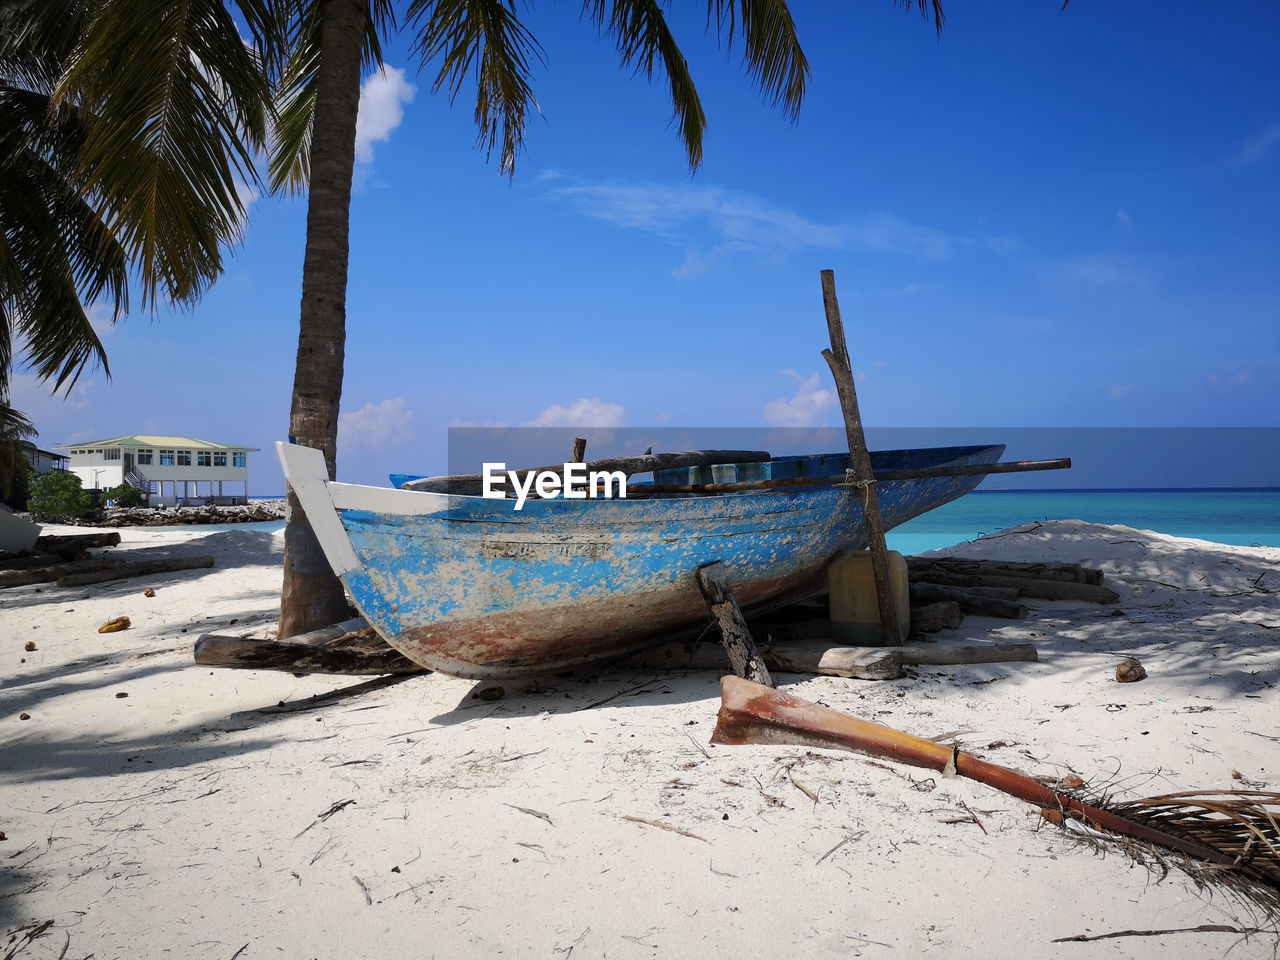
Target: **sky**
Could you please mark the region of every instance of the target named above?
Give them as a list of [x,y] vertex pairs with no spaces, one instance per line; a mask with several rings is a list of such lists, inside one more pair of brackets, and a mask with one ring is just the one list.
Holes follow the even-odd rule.
[[[709,120],[703,166],[691,176],[663,84],[619,69],[614,46],[579,19],[576,5],[544,2],[520,11],[548,60],[533,76],[538,105],[512,180],[476,149],[469,88],[453,104],[420,72],[404,37],[386,46],[387,71],[366,77],[360,105],[338,479],[384,485],[387,473],[444,473],[449,426],[839,426],[840,409],[820,350],[828,344],[818,271],[834,269],[864,423],[884,427],[1280,427],[1280,105],[1280,5],[1250,0],[1220,8],[1194,2],[989,2],[951,3],[944,33],[887,1],[855,4],[794,0],[791,5],[812,76],[797,123],[770,106],[744,74],[738,46],[726,50],[696,12],[671,15]],[[133,315],[103,332],[112,375],[89,371],[65,398],[19,372],[12,402],[34,420],[42,447],[129,434],[175,434],[252,447],[250,493],[283,492],[272,443],[285,437],[296,348],[306,205],[258,192],[224,276],[194,309]]]

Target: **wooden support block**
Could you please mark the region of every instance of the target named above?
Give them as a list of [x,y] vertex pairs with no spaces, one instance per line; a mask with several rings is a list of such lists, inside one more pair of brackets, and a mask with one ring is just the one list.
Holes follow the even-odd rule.
[[724,647],[737,676],[768,686],[774,685],[725,576],[723,564],[718,561],[699,568],[696,572],[697,583],[719,627]]

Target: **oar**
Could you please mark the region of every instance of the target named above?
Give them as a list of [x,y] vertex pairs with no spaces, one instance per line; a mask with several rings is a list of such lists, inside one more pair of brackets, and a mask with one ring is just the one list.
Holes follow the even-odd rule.
[[710,742],[718,744],[762,743],[813,746],[848,750],[975,779],[1065,817],[1079,819],[1086,824],[1175,850],[1209,863],[1230,866],[1237,859],[1199,843],[1130,820],[1050,788],[1026,775],[979,759],[958,749],[845,714],[734,676],[724,676],[721,681],[722,704]]

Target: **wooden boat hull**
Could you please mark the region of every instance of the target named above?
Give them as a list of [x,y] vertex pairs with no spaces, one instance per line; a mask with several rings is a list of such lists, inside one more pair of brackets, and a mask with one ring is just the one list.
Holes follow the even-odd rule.
[[[625,653],[675,630],[706,621],[707,614],[693,571],[720,559],[741,606],[751,610],[815,592],[825,584],[825,567],[837,553],[866,545],[861,505],[850,488],[810,487],[706,497],[658,497],[635,500],[529,500],[517,513],[514,501],[379,488],[326,481],[322,455],[304,448],[278,443],[284,469],[329,560],[361,612],[386,640],[409,658],[433,670],[469,678],[500,678],[568,667]],[[879,500],[887,529],[973,490],[981,476],[894,480],[879,484]],[[874,453],[876,469],[997,462],[1004,447],[993,446]],[[830,474],[848,458],[832,455],[744,465],[738,477],[756,479],[762,470],[783,476]],[[736,479],[732,466],[661,472],[656,482],[700,482],[710,468],[718,479]]]

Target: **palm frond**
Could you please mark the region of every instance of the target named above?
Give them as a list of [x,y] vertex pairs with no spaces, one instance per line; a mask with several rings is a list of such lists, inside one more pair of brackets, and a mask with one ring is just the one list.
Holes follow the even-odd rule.
[[245,211],[239,185],[257,183],[252,153],[265,144],[269,87],[266,68],[240,35],[231,13],[221,0],[98,0],[54,101],[76,103],[90,120],[83,167],[85,187],[102,199],[111,228],[138,264],[143,304],[154,305],[160,296],[177,303],[191,303],[222,271],[220,245],[238,242]]
[[[902,5],[909,14],[913,6],[920,12],[921,16],[927,20],[932,13],[935,29],[940,34],[945,26],[945,16],[942,0],[894,0],[895,5]],[[1069,0],[1062,5],[1065,7]]]
[[676,42],[657,0],[586,0],[584,11],[598,29],[614,38],[623,64],[651,79],[659,59],[667,76],[678,135],[684,144],[690,168],[696,170],[701,164],[703,138],[707,123],[704,111],[685,58]]
[[474,115],[478,130],[477,143],[488,159],[499,144],[499,170],[513,176],[516,157],[523,143],[528,109],[538,107],[530,80],[531,62],[546,66],[540,45],[515,15],[513,2],[501,0],[412,0],[405,18],[418,32],[414,48],[423,68],[438,59],[440,64],[433,85],[433,91],[447,89],[452,103],[471,76],[477,87]]
[[749,74],[758,84],[773,106],[781,105],[789,119],[796,120],[802,103],[809,73],[807,60],[799,43],[791,13],[785,0],[709,0],[708,23],[713,22],[731,49],[735,37],[741,34],[744,45],[744,60]]
[[[57,77],[58,38],[31,33],[26,47],[7,34],[0,48],[0,238],[0,392],[5,392],[18,346],[39,378],[53,381],[55,390],[73,385],[86,366],[101,365],[110,375],[104,348],[83,306],[105,301],[113,323],[127,307],[127,260],[124,252],[96,210],[93,197],[83,194],[74,178],[86,132],[79,112],[70,104],[51,110],[49,93]],[[0,12],[8,14],[14,6],[33,7],[37,4],[5,4]],[[74,38],[65,35],[60,42],[68,49]],[[33,84],[30,90],[17,85],[21,80]]]

